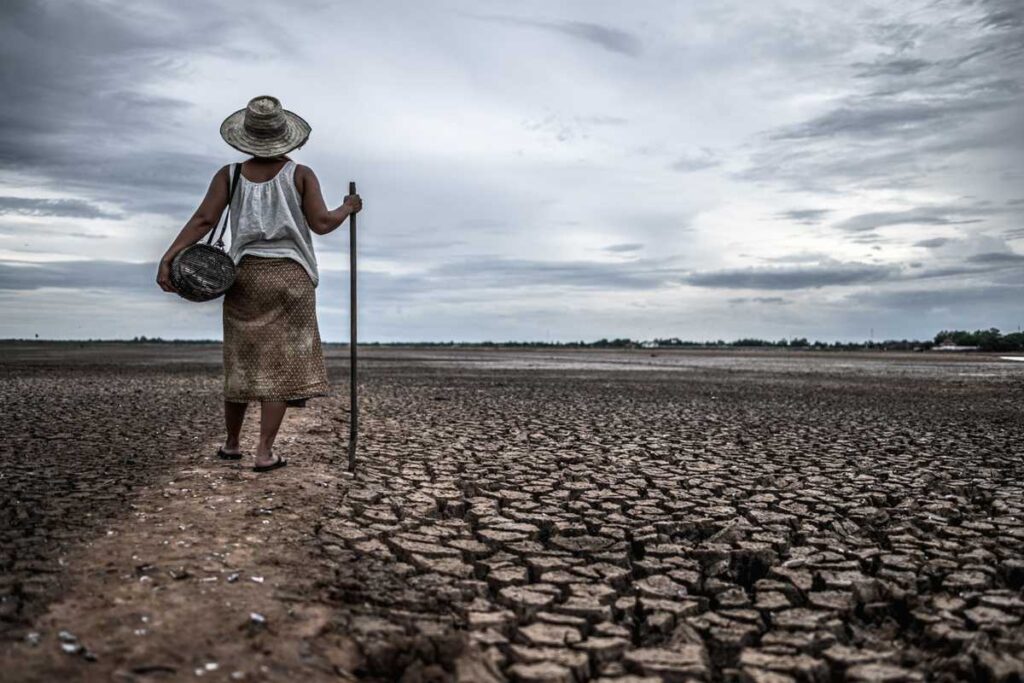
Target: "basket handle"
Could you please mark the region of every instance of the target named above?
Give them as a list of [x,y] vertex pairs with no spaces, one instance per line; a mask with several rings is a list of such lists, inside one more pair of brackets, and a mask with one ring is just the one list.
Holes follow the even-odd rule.
[[[238,186],[241,167],[241,163],[236,163],[229,187],[229,196],[219,236],[216,243],[217,248],[223,248],[223,237],[228,225],[228,220],[230,213],[230,206]],[[215,225],[209,234],[206,242],[208,245],[212,243],[213,237],[217,230]]]

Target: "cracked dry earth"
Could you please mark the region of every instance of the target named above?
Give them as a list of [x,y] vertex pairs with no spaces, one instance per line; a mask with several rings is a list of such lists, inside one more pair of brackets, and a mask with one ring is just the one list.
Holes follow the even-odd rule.
[[[358,472],[341,472],[348,422],[342,397],[329,398],[287,418],[280,451],[292,462],[273,479],[197,456],[182,459],[165,478],[140,490],[128,515],[69,559],[70,585],[30,625],[40,642],[19,641],[0,650],[0,667],[23,674],[123,680],[203,680],[602,681],[813,681],[1020,680],[1024,674],[1024,376],[994,362],[772,355],[770,362],[709,356],[630,369],[638,355],[564,355],[560,366],[521,353],[508,370],[490,354],[471,355],[377,351],[367,353]],[[73,631],[87,651],[62,654],[58,629]]]

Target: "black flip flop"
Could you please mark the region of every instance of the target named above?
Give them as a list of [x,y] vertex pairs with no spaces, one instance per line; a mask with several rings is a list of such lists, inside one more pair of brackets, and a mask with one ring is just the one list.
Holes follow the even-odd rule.
[[223,447],[219,447],[217,453],[218,457],[223,460],[240,460],[242,457],[242,453],[229,453],[223,450]]
[[279,468],[287,465],[287,461],[279,456],[275,455],[276,460],[270,464],[261,466],[253,466],[253,471],[258,472],[264,472]]

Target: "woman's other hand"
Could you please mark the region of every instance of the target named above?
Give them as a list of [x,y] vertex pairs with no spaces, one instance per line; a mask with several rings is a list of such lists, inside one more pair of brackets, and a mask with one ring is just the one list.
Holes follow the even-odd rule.
[[362,202],[361,197],[357,194],[347,195],[343,203],[343,204],[350,215],[357,213],[362,209]]
[[163,291],[172,293],[177,291],[171,280],[171,270],[169,261],[161,261],[159,267],[156,281]]

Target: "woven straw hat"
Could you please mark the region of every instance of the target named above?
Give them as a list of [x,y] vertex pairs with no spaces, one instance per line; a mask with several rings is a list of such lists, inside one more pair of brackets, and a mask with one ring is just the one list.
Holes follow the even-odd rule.
[[234,148],[257,157],[272,157],[284,154],[304,145],[311,131],[309,124],[295,113],[283,109],[278,99],[267,94],[251,99],[246,108],[232,113],[221,123],[220,132],[224,140]]

